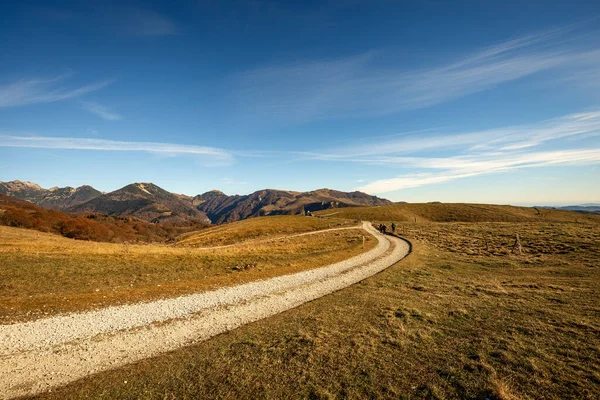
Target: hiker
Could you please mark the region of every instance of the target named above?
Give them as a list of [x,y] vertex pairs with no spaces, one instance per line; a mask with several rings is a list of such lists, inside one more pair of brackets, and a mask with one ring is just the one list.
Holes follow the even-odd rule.
[[380,232],[381,233],[383,233],[383,224],[379,224],[378,229]]
[[392,222],[391,225],[392,233],[395,233],[396,227],[396,226],[395,222]]
[[383,226],[382,224],[382,233],[385,234],[386,234],[387,228],[388,227],[384,224]]

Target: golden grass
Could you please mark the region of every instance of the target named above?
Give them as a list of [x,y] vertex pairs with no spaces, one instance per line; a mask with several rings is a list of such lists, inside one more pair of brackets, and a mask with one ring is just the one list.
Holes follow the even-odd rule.
[[571,255],[579,257],[581,253],[589,255],[580,259],[587,265],[594,266],[594,260],[600,259],[600,225],[592,223],[535,223],[528,222],[524,223],[446,223],[398,224],[397,233],[408,238],[419,240],[446,251],[461,253],[473,256],[502,256],[519,254],[514,244],[518,233],[522,249],[522,261],[532,263],[543,261],[545,256],[561,254],[567,256]]
[[[454,203],[408,203],[377,207],[352,207],[335,209],[335,218],[361,219],[370,221],[405,222],[415,222],[419,223],[426,222],[546,222],[550,221],[573,222],[600,222],[600,215],[586,214],[569,211],[538,208],[497,205]],[[332,214],[332,210],[324,210],[316,213],[318,215]]]
[[[211,398],[321,398],[534,399],[597,398],[600,388],[600,279],[598,225],[547,222],[538,224],[424,224],[413,231],[413,253],[405,260],[366,281],[281,314],[246,326],[204,342],[116,370],[98,374],[38,397],[47,399],[80,398],[132,399]],[[462,237],[484,232],[493,238],[501,238],[514,231],[520,232],[524,238],[524,255],[482,253],[463,243]],[[437,244],[437,230],[448,229],[447,244]],[[565,253],[558,243],[573,249]]]
[[[114,244],[71,240],[56,235],[21,229],[0,226],[0,320],[4,323],[35,318],[60,312],[84,310],[105,306],[180,295],[292,273],[340,261],[372,248],[376,241],[360,229],[344,230],[291,238],[270,239],[266,241],[255,240],[248,244],[215,250],[168,246],[160,244],[138,245]],[[366,247],[362,248],[362,235],[367,236]]]
[[343,219],[325,219],[293,215],[289,216],[275,216],[256,218],[221,225],[200,231],[187,233],[180,236],[177,242],[179,246],[193,246],[204,247],[226,245],[242,242],[258,238],[263,239],[271,237],[276,237],[331,228],[352,226],[357,223]]

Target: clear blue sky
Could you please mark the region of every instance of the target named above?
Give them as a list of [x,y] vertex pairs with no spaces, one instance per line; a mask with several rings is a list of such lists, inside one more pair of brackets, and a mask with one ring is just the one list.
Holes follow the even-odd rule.
[[600,202],[600,1],[503,1],[260,1],[84,2],[17,1],[0,3],[0,180],[31,180],[45,187],[89,184],[108,192],[132,182],[153,182],[168,190],[192,195],[212,189],[241,194],[264,188],[307,190],[326,187],[347,191],[356,189],[398,201],[447,201],[552,205]]

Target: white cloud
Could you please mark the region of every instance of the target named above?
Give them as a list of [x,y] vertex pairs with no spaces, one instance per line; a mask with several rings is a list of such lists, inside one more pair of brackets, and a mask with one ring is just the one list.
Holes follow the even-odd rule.
[[[525,168],[552,166],[575,166],[600,164],[600,148],[572,148],[574,143],[579,140],[600,136],[600,110],[567,115],[533,124],[521,125],[481,131],[452,133],[443,133],[418,132],[400,135],[374,144],[368,143],[360,143],[319,153],[297,153],[306,159],[339,162],[345,162],[400,167],[408,171],[405,175],[387,179],[376,180],[361,186],[357,189],[370,193],[385,193],[409,188],[446,182],[458,179]],[[535,149],[539,146],[553,144],[554,148],[559,142],[562,150],[542,151]],[[455,155],[446,157],[428,156],[432,152],[447,151],[451,150]],[[408,154],[423,154],[417,157]]]
[[62,75],[55,78],[45,80],[39,79],[20,80],[9,84],[0,85],[0,107],[8,107],[33,104],[38,103],[49,103],[78,97],[105,87],[113,81],[109,80],[81,86],[69,87],[58,84],[66,79],[66,75]]
[[505,152],[531,148],[551,141],[563,139],[582,139],[600,135],[600,110],[571,114],[533,124],[519,125],[502,128],[467,132],[419,132],[407,135],[403,134],[374,143],[357,143],[320,153],[303,152],[298,153],[306,158],[322,160],[370,163],[394,163],[399,164],[407,162],[410,158],[394,156],[400,154],[408,154],[443,149],[465,150],[472,153],[485,151],[489,153],[494,151]]
[[121,120],[122,116],[104,106],[94,102],[81,102],[82,106],[85,110],[94,114],[104,119],[113,121],[116,120]]
[[407,166],[432,170],[444,170],[443,172],[414,174],[388,179],[377,180],[356,189],[369,193],[377,194],[384,193],[421,186],[446,182],[458,179],[493,173],[509,171],[518,169],[551,166],[583,166],[600,164],[600,148],[595,149],[577,149],[541,152],[532,152],[520,154],[483,154],[475,156],[461,156],[442,158],[404,158],[403,163]]
[[118,151],[145,152],[172,155],[197,155],[208,156],[220,162],[233,162],[233,156],[225,150],[212,147],[163,143],[143,142],[132,142],[85,138],[46,137],[38,136],[18,136],[0,135],[0,147],[44,148],[51,149],[89,150],[110,151]]
[[244,114],[263,117],[287,123],[351,116],[372,116],[385,115],[407,110],[426,107],[474,93],[489,89],[502,83],[522,78],[542,71],[561,68],[598,67],[600,63],[600,52],[596,43],[585,47],[566,29],[557,29],[515,39],[486,48],[457,61],[424,69],[406,70],[399,68],[383,68],[375,66],[373,61],[383,57],[383,53],[368,53],[340,60],[298,63],[293,65],[264,67],[241,74],[234,90],[238,104]]

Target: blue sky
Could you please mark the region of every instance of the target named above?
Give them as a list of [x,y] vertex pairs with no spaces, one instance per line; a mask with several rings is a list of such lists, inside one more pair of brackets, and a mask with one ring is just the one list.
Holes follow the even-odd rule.
[[555,205],[600,202],[600,3],[593,1],[354,1],[307,1],[53,2],[2,2],[0,12],[0,180],[30,180],[45,187],[89,184],[108,192],[132,182],[153,182],[168,190],[192,195],[213,189],[242,194],[265,188],[305,191],[325,187],[346,191],[360,190],[396,201],[424,202],[429,201]]

